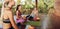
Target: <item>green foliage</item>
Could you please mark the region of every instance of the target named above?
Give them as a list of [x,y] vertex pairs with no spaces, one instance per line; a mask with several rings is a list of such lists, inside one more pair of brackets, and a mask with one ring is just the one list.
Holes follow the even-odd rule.
[[[38,7],[39,13],[48,13],[48,12],[51,8],[55,8],[53,7],[54,3],[54,0],[38,0]],[[22,13],[25,14],[30,14],[31,13],[30,8],[33,8],[35,5],[34,1],[33,3],[32,0],[25,0],[25,4],[23,5],[22,6]],[[21,0],[17,0],[17,4],[20,4]]]
[[30,8],[33,8],[34,4],[33,6],[32,0],[25,0],[25,5],[22,6],[22,10],[23,12],[21,13],[26,14],[30,14]]
[[13,7],[12,10],[14,15],[16,15],[16,9],[15,8],[17,7]]
[[17,5],[20,4],[21,0],[17,0]]
[[2,8],[2,3],[0,3],[0,8]]
[[41,23],[40,21],[29,21],[25,23],[24,24],[36,26],[41,26],[40,22]]
[[0,16],[1,14],[2,3],[0,3]]
[[40,13],[48,13],[48,10],[51,8],[53,8],[54,0],[39,0],[38,3],[38,8]]
[[44,0],[44,1],[48,6],[48,8],[53,7],[54,1],[55,0]]
[[27,8],[28,9],[33,7],[32,0],[26,0],[25,3],[25,8]]

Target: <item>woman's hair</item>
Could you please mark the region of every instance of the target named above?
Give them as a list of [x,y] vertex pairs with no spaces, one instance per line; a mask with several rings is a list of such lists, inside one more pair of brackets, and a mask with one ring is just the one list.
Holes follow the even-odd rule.
[[8,7],[9,2],[5,2],[4,5],[4,7]]
[[20,5],[21,4],[17,5],[16,11],[20,8],[18,7],[22,5]]

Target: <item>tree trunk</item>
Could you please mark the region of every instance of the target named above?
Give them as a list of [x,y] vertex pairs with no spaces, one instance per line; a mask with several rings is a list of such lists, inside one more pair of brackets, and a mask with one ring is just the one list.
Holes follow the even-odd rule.
[[35,0],[36,4],[35,2],[36,6],[36,10],[39,10],[37,8],[38,4],[38,0]]

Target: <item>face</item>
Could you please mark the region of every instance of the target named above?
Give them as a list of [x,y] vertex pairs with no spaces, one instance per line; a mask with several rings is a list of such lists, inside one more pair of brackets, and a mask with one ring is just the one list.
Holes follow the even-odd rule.
[[15,2],[10,2],[8,5],[8,7],[12,8],[15,4]]
[[36,8],[33,9],[36,10]]
[[22,9],[21,8],[21,6],[19,6],[18,10]]

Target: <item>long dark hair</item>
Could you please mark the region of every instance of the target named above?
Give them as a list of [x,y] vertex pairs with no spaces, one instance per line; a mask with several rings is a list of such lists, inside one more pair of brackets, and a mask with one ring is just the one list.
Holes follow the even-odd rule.
[[16,11],[18,11],[20,15],[22,14],[21,11],[17,10],[20,8],[18,7],[22,5],[17,5]]
[[20,8],[18,7],[22,5],[20,5],[21,4],[17,5],[16,11]]

